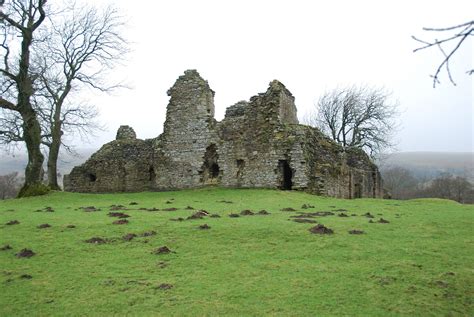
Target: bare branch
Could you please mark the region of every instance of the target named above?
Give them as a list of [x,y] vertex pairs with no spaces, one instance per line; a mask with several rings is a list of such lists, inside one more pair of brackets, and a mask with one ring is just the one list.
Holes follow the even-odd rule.
[[[439,77],[444,67],[445,68],[450,81],[454,85],[456,85],[451,74],[449,63],[453,56],[459,49],[466,39],[470,36],[474,35],[474,20],[454,26],[443,28],[423,28],[424,31],[433,32],[442,32],[456,31],[440,40],[436,39],[433,41],[428,41],[420,39],[414,36],[411,37],[416,41],[424,44],[413,51],[415,52],[436,46],[443,54],[444,58],[437,68],[435,74],[431,76],[433,79],[433,85],[434,89],[439,82],[440,83]],[[443,46],[455,40],[454,46],[447,51]],[[474,74],[474,69],[465,72],[469,75]]]

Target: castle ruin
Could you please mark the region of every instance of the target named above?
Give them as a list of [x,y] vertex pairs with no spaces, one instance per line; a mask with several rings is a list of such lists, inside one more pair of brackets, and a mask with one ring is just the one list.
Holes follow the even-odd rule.
[[138,140],[133,129],[127,126],[121,126],[114,141],[107,143],[83,164],[74,168],[64,179],[64,190],[78,192],[121,192],[154,191],[194,188],[211,185],[235,188],[266,188],[302,190],[315,194],[344,198],[383,197],[381,178],[377,167],[363,151],[355,149],[345,150],[318,130],[298,123],[294,98],[280,81],[272,81],[267,91],[251,98],[249,102],[242,101],[228,108],[223,121],[217,122],[214,117],[214,92],[196,70],[187,70],[176,82],[168,92],[170,99],[167,110],[163,133],[155,139]]

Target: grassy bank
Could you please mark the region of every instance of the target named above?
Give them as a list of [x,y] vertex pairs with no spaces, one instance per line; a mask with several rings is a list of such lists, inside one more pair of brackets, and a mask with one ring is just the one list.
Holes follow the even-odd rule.
[[[335,315],[473,315],[474,255],[473,239],[474,207],[443,200],[425,200],[399,201],[364,199],[342,200],[314,196],[298,192],[259,190],[204,189],[172,192],[121,194],[87,194],[55,193],[45,196],[0,202],[0,247],[12,246],[0,252],[0,316],[39,315],[111,315],[115,314],[150,315],[296,315],[300,316]],[[312,234],[308,230],[317,223],[297,223],[295,219],[315,221],[335,231],[329,235]],[[127,224],[117,225],[112,223],[121,219],[107,215],[111,210],[129,215]],[[201,219],[185,219],[201,208],[221,218],[206,216]],[[228,217],[232,213],[238,214],[243,210],[259,211],[264,209],[271,214]],[[36,254],[28,259],[16,256],[25,247]],[[104,244],[84,242],[94,237],[105,239]],[[155,254],[156,249],[167,246],[173,252]],[[330,215],[300,215],[319,211],[331,211]],[[128,233],[137,234],[128,241],[122,238]],[[352,229],[363,230],[363,234],[348,234]],[[289,206],[296,211],[280,211]],[[6,225],[16,219],[20,224]],[[211,229],[199,229],[205,223]],[[50,224],[47,228],[37,228],[43,224]],[[379,223],[381,217],[390,223]],[[306,210],[301,208],[303,204],[310,205]],[[174,207],[176,211],[162,211]],[[146,208],[160,211],[139,210]]]

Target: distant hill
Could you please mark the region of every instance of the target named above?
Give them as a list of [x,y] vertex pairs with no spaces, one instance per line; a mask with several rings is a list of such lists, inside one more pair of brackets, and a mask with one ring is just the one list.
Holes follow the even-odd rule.
[[423,179],[431,179],[443,173],[450,173],[457,176],[461,176],[465,177],[472,182],[474,182],[474,152],[401,152],[388,155],[379,161],[379,166],[382,171],[395,166],[403,167],[410,171],[417,177]]
[[[19,172],[22,176],[27,163],[27,157],[26,153],[18,153],[12,154],[0,153],[0,175],[4,175],[13,172]],[[62,174],[60,175],[68,174],[74,166],[79,165],[86,161],[97,149],[78,149],[78,156],[72,156],[68,154],[63,154],[60,159],[58,163],[58,171]],[[46,160],[45,163],[46,166]]]

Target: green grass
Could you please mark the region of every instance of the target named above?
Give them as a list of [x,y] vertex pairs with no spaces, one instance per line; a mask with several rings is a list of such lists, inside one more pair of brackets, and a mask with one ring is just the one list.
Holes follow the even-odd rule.
[[[44,196],[0,202],[0,247],[9,244],[13,250],[0,251],[0,316],[53,315],[145,315],[150,316],[195,315],[217,315],[254,316],[270,315],[317,316],[336,315],[385,316],[474,315],[473,293],[474,277],[474,207],[444,200],[432,199],[401,201],[367,199],[347,200],[319,197],[299,192],[264,190],[238,190],[211,188],[173,192],[118,194],[90,194],[54,193]],[[314,224],[296,223],[287,219],[299,211],[329,211],[340,208],[348,209],[348,214],[358,215],[345,218],[336,216],[316,217],[317,221],[334,230],[335,234],[324,236],[312,234],[307,230]],[[131,216],[127,225],[111,225],[116,218],[107,217],[111,204],[121,204],[134,210],[123,211]],[[219,214],[221,218],[207,218],[200,220],[170,221],[170,218],[187,217],[193,212],[184,210],[187,205]],[[231,218],[227,215],[244,209],[267,210],[272,214]],[[120,238],[127,233],[139,233],[155,229],[157,236],[139,237],[127,243]],[[362,214],[368,212],[388,220],[389,224],[371,223]],[[88,244],[83,241],[96,236],[110,239],[109,243],[101,245]],[[30,248],[37,254],[30,258],[18,258],[14,255],[24,248]],[[138,207],[157,208],[177,207],[178,211],[138,211]],[[166,245],[176,253],[152,255],[154,249]],[[103,209],[96,212],[83,212],[78,207],[91,205]],[[348,235],[350,229],[365,230],[363,235]],[[52,206],[56,212],[34,212],[47,206]],[[156,287],[163,283],[173,284],[173,288],[165,290]],[[198,230],[198,226],[206,222],[211,230]],[[283,207],[293,207],[297,212],[280,212]],[[19,220],[19,225],[4,225],[10,220]],[[304,203],[316,206],[306,210],[300,208]],[[43,223],[51,224],[49,229],[37,229]],[[19,278],[23,274],[30,274],[32,279]],[[69,224],[77,225],[75,229],[65,228]],[[137,202],[136,207],[128,204],[133,201]]]

